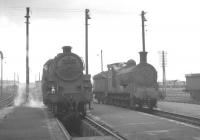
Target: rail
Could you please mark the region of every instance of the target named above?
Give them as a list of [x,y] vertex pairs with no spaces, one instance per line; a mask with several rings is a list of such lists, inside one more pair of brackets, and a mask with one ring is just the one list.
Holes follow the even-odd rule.
[[71,136],[70,135],[63,125],[62,124],[57,118],[56,120],[60,128],[66,139],[67,140],[72,140]]
[[0,100],[0,108],[6,107],[12,105],[14,100],[14,95],[12,95],[10,96],[5,99]]
[[167,118],[170,119],[182,122],[189,124],[195,125],[196,126],[200,126],[200,119],[198,118],[188,116],[172,113],[159,110],[155,110],[151,113],[154,115]]
[[192,116],[187,116],[179,114],[177,114],[173,113],[160,110],[154,109],[155,110],[151,110],[147,108],[142,108],[144,109],[135,109],[134,111],[142,112],[143,113],[150,114],[152,115],[161,117],[169,119],[174,120],[185,123],[194,125],[200,127],[200,118],[190,117]]
[[89,122],[94,126],[105,133],[107,135],[109,135],[113,137],[118,140],[127,140],[127,138],[126,138],[118,133],[118,132],[115,131],[110,129],[110,128],[107,127],[102,124],[101,124],[88,116],[85,116],[85,120],[87,120]]
[[174,120],[185,123],[194,125],[200,127],[200,119],[198,118],[187,116],[179,114],[177,114],[173,113],[160,110],[156,110],[155,108],[155,110],[151,110],[151,111],[147,109],[144,109],[140,110],[135,110],[143,113],[150,114],[156,116],[157,116],[169,119]]

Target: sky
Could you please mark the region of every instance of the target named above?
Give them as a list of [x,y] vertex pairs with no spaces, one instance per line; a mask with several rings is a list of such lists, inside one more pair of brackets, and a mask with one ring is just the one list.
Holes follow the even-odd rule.
[[146,11],[145,33],[146,41],[147,61],[155,67],[158,73],[158,80],[162,81],[162,75],[161,58],[160,51],[166,51],[166,78],[169,80],[185,80],[185,74],[196,73],[200,73],[200,67],[199,62],[200,58],[199,51],[200,43],[199,39],[200,29],[200,17],[198,13],[200,13],[199,4],[197,0],[111,0],[48,0],[0,0],[0,50],[4,55],[3,65],[4,69],[3,78],[11,80],[14,79],[14,73],[18,74],[21,82],[25,82],[26,76],[26,29],[25,21],[26,7],[30,7],[30,30],[29,51],[30,81],[34,82],[39,79],[39,72],[42,76],[42,69],[43,65],[47,60],[52,58],[62,51],[62,46],[68,45],[72,46],[72,51],[80,56],[85,60],[85,30],[84,11],[87,7],[90,11],[89,30],[88,36],[89,40],[89,72],[92,76],[101,71],[100,51],[103,50],[103,69],[106,70],[108,64],[119,62],[125,62],[132,58],[139,64],[139,53],[142,49],[141,17],[140,15],[142,10]]

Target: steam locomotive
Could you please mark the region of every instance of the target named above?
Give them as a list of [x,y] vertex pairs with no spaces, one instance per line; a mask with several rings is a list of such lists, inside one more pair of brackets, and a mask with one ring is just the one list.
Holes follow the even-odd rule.
[[157,101],[160,97],[160,93],[158,89],[157,78],[157,72],[155,68],[150,64],[147,63],[147,52],[143,51],[141,52],[140,53],[140,63],[136,65],[136,63],[134,60],[130,60],[126,63],[116,63],[108,65],[108,70],[97,74],[93,77],[93,95],[94,93],[96,99],[99,103],[103,103],[133,108],[142,108],[145,106],[151,109],[152,109],[157,106]]
[[92,85],[90,79],[90,77],[92,76],[83,74],[84,66],[83,67],[83,62],[80,57],[76,54],[71,52],[71,47],[69,46],[64,46],[63,49],[63,53],[59,53],[54,59],[51,59],[46,62],[43,67],[42,85],[43,101],[45,105],[47,105],[50,110],[55,114],[70,114],[74,112],[76,112],[80,113],[84,115],[86,114],[86,106],[89,101],[90,101]]

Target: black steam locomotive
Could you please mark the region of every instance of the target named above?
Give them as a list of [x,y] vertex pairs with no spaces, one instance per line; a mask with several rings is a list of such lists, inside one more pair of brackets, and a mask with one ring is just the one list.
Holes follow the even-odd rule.
[[58,54],[54,59],[51,59],[47,61],[44,65],[43,69],[42,84],[43,100],[44,104],[48,106],[49,110],[50,108],[54,114],[69,114],[73,112],[76,112],[81,113],[85,115],[86,113],[86,106],[87,104],[90,100],[92,87],[90,79],[90,75],[87,75],[83,74],[84,66],[83,67],[83,62],[79,56],[71,52],[71,47],[69,46],[64,46],[63,49],[63,53]]
[[98,74],[93,77],[94,84],[93,88],[93,92],[98,102],[103,103],[121,106],[127,107],[134,108],[138,107],[139,108],[146,106],[152,109],[157,106],[157,100],[158,100],[160,96],[160,92],[158,91],[157,76],[157,72],[155,68],[151,65],[147,63],[146,57],[147,53],[147,52],[142,51],[144,52],[140,52],[140,63],[136,65],[136,63],[134,60],[130,60],[126,63],[116,63],[108,65],[108,71],[105,71]]

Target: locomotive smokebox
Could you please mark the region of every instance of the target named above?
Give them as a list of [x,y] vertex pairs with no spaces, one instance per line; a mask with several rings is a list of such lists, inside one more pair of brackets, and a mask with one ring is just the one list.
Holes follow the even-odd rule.
[[63,49],[63,53],[71,53],[71,51],[72,47],[70,46],[63,46],[62,49]]
[[143,51],[138,53],[140,53],[140,63],[147,63],[147,52]]

